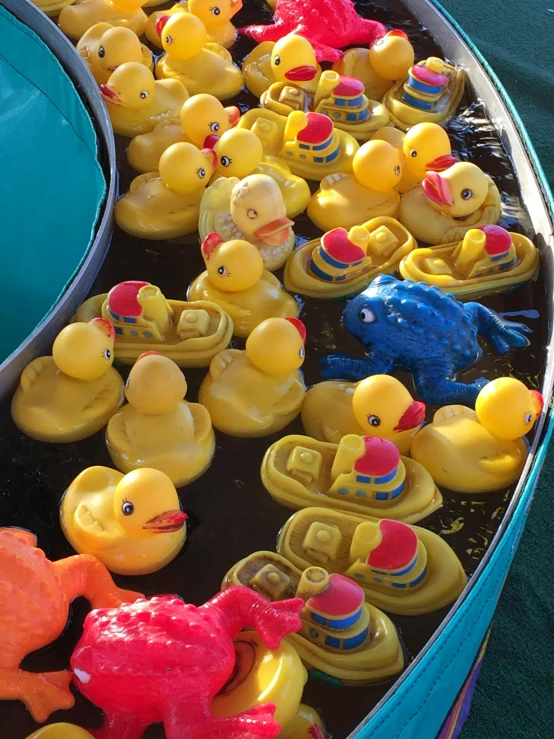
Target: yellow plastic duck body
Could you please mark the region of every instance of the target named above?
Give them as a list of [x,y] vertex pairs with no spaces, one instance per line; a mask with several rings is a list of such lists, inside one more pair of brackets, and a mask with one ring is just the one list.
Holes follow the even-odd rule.
[[363,588],[367,602],[392,614],[415,616],[433,612],[454,601],[461,594],[468,580],[456,554],[440,536],[422,528],[391,520],[369,521],[358,516],[324,508],[313,507],[299,511],[290,518],[280,532],[276,550],[302,571],[313,566],[324,567],[329,572],[342,574],[358,583]]
[[303,363],[305,354],[304,346],[306,334],[302,322],[297,319],[270,318],[258,325],[247,338],[245,351],[230,349],[215,357],[199,391],[199,401],[209,410],[214,427],[230,436],[247,437],[265,436],[285,428],[300,412],[306,391],[302,375],[299,370]]
[[27,739],[93,739],[92,735],[87,731],[75,725],[66,723],[58,723],[45,726],[28,736]]
[[228,346],[233,332],[232,320],[217,304],[205,301],[190,302],[167,300],[158,287],[149,283],[140,281],[128,281],[117,285],[108,293],[91,297],[80,306],[74,318],[77,322],[86,321],[99,316],[109,318],[115,327],[115,355],[118,360],[132,365],[137,358],[147,350],[159,351],[171,358],[181,367],[204,367],[209,365],[214,356]]
[[353,161],[353,174],[338,172],[323,178],[319,189],[313,196],[308,206],[308,216],[321,230],[328,231],[339,227],[350,228],[380,216],[397,217],[400,205],[400,196],[395,187],[400,181],[402,174],[402,162],[398,150],[386,141],[374,140],[366,143],[356,152]]
[[167,475],[157,470],[145,468],[136,470],[126,475],[106,467],[95,466],[85,470],[71,483],[62,500],[60,510],[60,522],[65,535],[73,548],[80,554],[94,554],[110,571],[123,575],[137,575],[148,574],[159,570],[175,558],[184,545],[186,537],[186,514],[182,512],[175,487]]
[[175,79],[155,80],[150,70],[141,63],[127,62],[118,67],[111,75],[107,83],[100,86],[112,124],[115,133],[132,138],[139,134],[151,132],[160,121],[178,118],[181,107],[190,95],[181,82]]
[[532,241],[523,235],[509,232],[497,225],[469,230],[462,241],[429,248],[418,249],[404,257],[400,265],[400,271],[403,278],[418,281],[423,281],[437,286],[460,299],[473,299],[492,293],[498,293],[531,279],[539,264],[539,256],[538,251]]
[[118,469],[127,472],[143,467],[150,467],[165,473],[177,487],[191,483],[203,474],[210,466],[215,450],[215,438],[209,413],[202,405],[183,401],[188,386],[178,366],[169,358],[157,353],[148,353],[137,360],[130,373],[125,391],[128,404],[112,417],[107,427],[106,438],[109,453]]
[[461,240],[470,229],[496,224],[500,218],[501,204],[499,191],[491,178],[487,175],[475,164],[466,162],[458,162],[441,173],[437,172],[428,172],[423,182],[405,193],[400,204],[399,219],[416,239],[432,245],[444,244]]
[[410,233],[395,218],[377,217],[360,226],[354,226],[348,231],[338,228],[328,232],[320,238],[309,242],[294,251],[289,258],[285,268],[284,283],[288,291],[322,299],[335,299],[360,294],[378,273],[395,273],[402,257],[410,253],[416,244]]
[[215,158],[213,151],[209,149],[198,150],[192,143],[181,142],[172,145],[162,154],[159,165],[160,171],[140,175],[131,182],[129,192],[124,194],[117,203],[115,209],[116,222],[126,232],[139,238],[156,239],[169,239],[183,236],[197,230],[200,211],[200,204],[207,185],[214,170]]
[[542,411],[544,402],[541,394],[537,391],[528,389],[519,381],[513,378],[506,377],[493,380],[481,390],[477,398],[475,411],[463,406],[446,406],[438,410],[432,422],[426,426],[415,436],[412,446],[412,456],[425,465],[438,484],[454,491],[465,493],[484,493],[501,489],[516,482],[522,471],[528,455],[528,447],[524,437],[532,428]]
[[148,69],[153,70],[153,59],[151,51],[139,41],[138,36],[128,28],[122,27],[117,27],[105,22],[94,24],[83,36],[77,44],[76,48],[94,76],[98,84],[107,83],[112,73],[122,64],[130,61],[144,64]]
[[223,107],[222,103],[211,94],[198,94],[191,97],[183,104],[178,118],[161,121],[151,132],[135,136],[130,143],[127,153],[129,164],[137,171],[143,173],[156,172],[159,168],[159,162],[162,155],[171,144],[185,142],[192,143],[199,148],[207,146],[206,141],[211,136],[221,136],[239,121],[240,111],[236,106]]
[[200,236],[203,241],[211,232],[216,232],[226,241],[237,239],[250,241],[258,248],[263,258],[265,268],[273,271],[283,266],[294,247],[293,221],[287,217],[285,204],[279,187],[273,179],[267,175],[255,174],[240,180],[236,178],[220,178],[208,187],[201,201],[199,225]]
[[283,290],[277,278],[264,268],[262,256],[256,247],[247,241],[235,240],[224,242],[218,233],[208,234],[202,245],[202,255],[207,269],[192,282],[187,295],[189,300],[209,300],[221,306],[232,319],[234,327],[234,335],[247,338],[254,328],[267,318],[276,317],[286,318],[298,316],[300,308],[295,299]]
[[25,434],[40,441],[59,443],[75,442],[88,437],[100,430],[123,402],[123,379],[113,367],[115,330],[113,325],[105,318],[98,318],[86,323],[73,324],[63,329],[54,342],[52,355],[34,359],[24,370],[12,401],[11,410],[13,421]]
[[307,435],[321,441],[339,444],[343,437],[349,434],[356,434],[362,436],[377,436],[393,442],[402,455],[409,455],[414,435],[419,431],[425,418],[425,404],[414,400],[402,383],[395,378],[387,375],[374,375],[356,384],[336,381],[328,381],[316,384],[309,389],[302,407],[302,421]]
[[167,10],[154,12],[149,17],[145,27],[145,33],[149,41],[156,46],[162,47],[162,42],[157,23],[161,16],[190,12],[198,17],[206,27],[209,37],[209,41],[228,48],[233,45],[237,37],[237,32],[231,21],[235,14],[239,12],[243,5],[243,0],[187,0],[183,0]]
[[[259,98],[275,83],[278,81],[272,63],[272,53],[276,42],[270,41],[264,41],[256,46],[250,54],[243,60],[242,69],[246,86],[252,94]],[[294,85],[307,93],[313,96],[317,87],[322,70],[318,62],[315,63],[316,73],[314,77],[304,81],[296,80]]]
[[384,97],[383,102],[389,111],[392,121],[397,128],[406,131],[413,125],[423,122],[444,123],[455,111],[463,95],[465,83],[465,76],[463,71],[436,57],[431,57],[411,67],[406,77],[398,81]]
[[369,49],[357,48],[347,50],[341,60],[333,64],[333,70],[342,75],[360,80],[364,86],[366,96],[374,100],[382,100],[384,96],[390,89],[395,81],[406,76],[410,68],[414,64],[415,54],[414,49],[407,35],[403,31],[395,29],[376,41]]
[[223,581],[222,588],[239,585],[260,592],[273,603],[291,597],[300,597],[305,601],[301,613],[302,627],[299,632],[287,637],[314,678],[322,673],[326,676],[325,683],[334,686],[373,684],[401,671],[405,663],[402,647],[395,627],[388,617],[378,609],[365,603],[365,595],[361,586],[339,573],[329,574],[322,566],[309,567],[303,572],[280,555],[266,550],[253,553],[233,566]]
[[61,30],[69,37],[76,40],[80,39],[90,28],[99,23],[106,22],[114,26],[122,26],[128,28],[138,36],[143,33],[147,19],[142,7],[147,0],[77,0],[73,4],[63,7],[58,18],[58,24]]
[[209,43],[206,28],[200,19],[191,13],[177,13],[171,16],[162,16],[158,22],[165,54],[161,56],[156,65],[156,74],[158,78],[176,79],[183,83],[190,94],[210,93],[222,101],[238,94],[244,85],[241,70],[233,64],[231,55],[224,47],[217,44]]
[[318,504],[372,518],[387,518],[414,523],[428,516],[442,505],[442,497],[428,471],[419,463],[406,457],[401,457],[397,448],[391,441],[379,437],[348,434],[336,445],[316,440],[310,437],[297,435],[286,436],[270,446],[263,459],[261,471],[262,482],[272,497],[282,504],[296,509]]
[[261,139],[266,155],[277,157],[286,163],[294,174],[304,178],[320,181],[323,177],[338,172],[351,173],[354,155],[360,147],[355,138],[346,132],[335,129],[330,118],[319,113],[296,111],[285,117],[268,109],[251,109],[241,117],[237,126],[252,130]]

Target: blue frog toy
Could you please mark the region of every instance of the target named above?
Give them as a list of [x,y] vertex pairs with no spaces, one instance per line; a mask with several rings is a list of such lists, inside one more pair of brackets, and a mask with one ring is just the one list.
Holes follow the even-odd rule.
[[400,281],[389,275],[379,275],[365,291],[350,301],[344,311],[342,321],[344,326],[366,349],[365,359],[354,359],[342,354],[331,355],[321,360],[324,378],[338,378],[358,381],[375,374],[390,374],[396,369],[404,369],[412,373],[417,391],[424,402],[443,405],[455,403],[473,407],[479,391],[488,381],[484,378],[465,384],[454,379],[457,373],[480,359],[482,351],[477,339],[478,334],[488,339],[498,353],[506,353],[511,347],[525,347],[530,343],[525,335],[532,330],[523,324],[505,321],[499,315],[476,302],[461,303],[452,295],[443,293],[439,288],[422,282]]

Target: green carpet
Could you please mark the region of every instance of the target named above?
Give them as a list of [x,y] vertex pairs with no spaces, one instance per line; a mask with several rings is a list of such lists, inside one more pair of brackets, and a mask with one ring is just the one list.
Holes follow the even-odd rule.
[[[554,739],[554,518],[552,514],[551,489],[554,478],[554,444],[547,458],[532,505],[526,530],[504,589],[493,625],[492,635],[477,685],[471,713],[460,739]],[[554,49],[552,42],[554,35],[554,0],[528,0],[522,3],[511,0],[443,0],[443,5],[457,20],[489,62],[508,91],[529,133],[550,184],[554,190]]]

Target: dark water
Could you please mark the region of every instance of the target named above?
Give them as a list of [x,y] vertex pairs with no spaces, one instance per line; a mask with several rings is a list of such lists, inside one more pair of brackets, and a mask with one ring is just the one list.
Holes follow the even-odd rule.
[[[231,565],[254,550],[274,548],[278,531],[292,512],[272,501],[259,480],[259,468],[264,451],[280,435],[246,441],[217,434],[217,453],[212,467],[199,481],[178,491],[191,522],[188,543],[176,560],[157,574],[135,578],[115,577],[119,585],[152,594],[173,592],[198,605],[218,591],[221,579]],[[74,445],[45,445],[25,437],[8,420],[0,447],[0,524],[27,528],[35,532],[48,556],[53,560],[73,554],[58,524],[58,504],[66,487],[79,472],[89,465],[111,465],[102,433]],[[112,248],[90,294],[106,291],[121,280],[148,280],[160,286],[167,297],[184,300],[189,282],[204,269],[196,235],[175,243],[141,241],[115,230]],[[514,169],[480,103],[466,93],[459,115],[447,127],[456,153],[479,164],[496,182],[502,194],[505,216],[500,224],[533,236],[531,225],[521,206]],[[541,385],[546,355],[545,285],[540,274],[538,280],[510,293],[482,300],[487,306],[529,325],[533,330],[529,349],[500,357],[486,347],[482,361],[462,374],[465,379],[510,374],[537,388]],[[511,489],[474,498],[444,491],[444,506],[423,522],[424,526],[444,536],[460,557],[468,575],[472,575],[495,534],[512,495]],[[366,715],[391,685],[336,689],[308,683],[303,699],[320,710],[334,739],[344,739]],[[308,326],[307,358],[304,367],[307,385],[320,381],[318,358],[338,349],[356,357],[362,354],[359,346],[340,329],[341,304],[306,299],[301,317]],[[55,644],[25,660],[24,667],[33,671],[66,669],[89,605],[82,599],[75,603],[66,632]],[[384,9],[369,3],[357,3],[362,13],[409,32],[419,58],[441,54],[433,40],[396,0]],[[412,660],[429,639],[449,609],[425,616],[412,618],[393,616]],[[23,739],[37,727],[22,704],[0,701],[0,736],[4,739]],[[78,695],[75,708],[52,716],[49,722],[66,721],[92,728],[100,726],[101,714]],[[272,16],[266,7],[248,0],[236,23],[269,22]],[[126,140],[117,142],[122,189],[126,190],[132,175],[125,158]],[[299,243],[320,234],[305,215],[295,221]],[[205,370],[187,370],[188,399],[194,401]],[[250,40],[241,38],[232,51],[239,61],[254,47]],[[257,100],[245,91],[234,101],[244,110],[255,105]],[[151,727],[145,736],[163,738],[162,729]],[[303,433],[299,420],[287,428],[287,433]],[[411,391],[415,394],[410,377],[402,376]],[[128,368],[118,368],[126,376]]]

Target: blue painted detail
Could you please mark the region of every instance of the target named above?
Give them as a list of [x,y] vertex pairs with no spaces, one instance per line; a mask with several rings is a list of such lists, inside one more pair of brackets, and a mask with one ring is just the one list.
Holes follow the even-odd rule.
[[343,98],[335,98],[334,101],[337,106],[346,107],[347,105],[347,100]]
[[356,481],[361,483],[368,484],[372,482],[372,478],[371,476],[361,475],[356,475]]
[[324,162],[324,158],[322,157],[314,157],[313,159],[314,163],[322,163]]
[[310,270],[313,274],[313,275],[322,280],[330,282],[334,281],[334,277],[326,273],[322,270],[311,259],[310,264]]
[[347,618],[331,620],[330,618],[328,621],[328,625],[333,628],[340,629],[344,629],[348,628],[358,622],[361,617],[362,613],[362,607],[351,616]]
[[292,157],[295,154],[291,151],[287,151],[286,153],[287,155]]
[[343,269],[349,264],[335,259],[324,250],[322,248],[319,252],[320,257],[328,264],[336,268]]
[[339,488],[338,491],[339,494],[343,495],[347,495],[349,491],[348,492],[348,488]]
[[403,493],[404,489],[404,482],[402,482],[400,486],[399,486],[391,492],[391,498],[394,499],[398,497]]
[[335,278],[335,282],[340,282],[345,280],[347,276],[348,275],[340,275]]
[[317,614],[313,613],[309,614],[311,615],[312,620],[319,624],[324,625],[327,623],[327,619]]
[[436,102],[430,102],[424,101],[418,98],[413,97],[406,92],[404,92],[402,98],[404,102],[413,107],[420,110],[431,111],[436,107]]
[[354,122],[358,120],[358,115],[353,113],[348,113],[346,116],[346,120],[349,121]]
[[308,150],[311,148],[308,144],[300,143],[299,144],[299,148],[301,149]]
[[355,576],[356,578],[361,579],[365,579],[365,575],[363,573],[357,572],[356,571]]
[[313,151],[319,151],[323,150],[327,148],[331,145],[333,140],[333,136],[331,136],[328,140],[323,143],[316,145],[312,146]]
[[375,495],[375,499],[378,500],[388,500],[389,498],[389,494],[385,492],[377,492]]
[[148,339],[153,338],[153,334],[150,332],[149,331],[145,331],[143,335],[144,337]]
[[299,156],[300,159],[306,160],[308,158],[306,154],[301,153]]
[[344,640],[342,645],[343,649],[353,649],[359,646],[364,643],[368,636],[369,632],[369,627],[357,635],[353,637]]
[[381,578],[375,577],[374,576],[373,581],[379,583],[383,583],[383,579]]
[[415,579],[411,582],[410,583],[410,587],[414,587],[420,583],[425,577],[427,573],[427,568],[425,568],[423,572]]
[[132,324],[136,324],[136,318],[132,317],[128,317],[126,316],[124,317],[123,318],[123,322],[126,323]]
[[360,106],[363,102],[363,95],[360,95],[360,96],[354,99],[348,101],[348,107],[355,107]]
[[325,638],[325,644],[328,646],[336,648],[340,648],[341,646],[340,640],[335,637],[329,636],[327,635]]
[[340,152],[340,148],[338,146],[337,148],[333,153],[326,157],[325,161],[328,163],[333,161],[338,157]]
[[115,329],[116,334],[119,335],[123,335],[123,329],[120,327],[116,326]]
[[129,332],[130,335],[136,337],[134,336],[138,336],[138,331],[134,329],[131,329]]
[[318,631],[312,628],[310,629],[309,630],[309,634],[313,639],[317,639],[318,637]]
[[375,478],[375,483],[378,484],[384,484],[389,482],[393,480],[396,475],[397,471],[396,469],[390,473],[384,476],[379,477]]
[[111,310],[109,308],[108,311],[114,320],[119,321],[121,320],[120,316]]
[[333,112],[333,117],[335,120],[339,120],[341,117],[341,113],[339,112],[335,112],[334,114]]
[[439,95],[446,86],[437,85],[435,86],[429,84],[421,81],[410,75],[409,78],[409,87],[419,92],[422,92],[429,95]]
[[366,494],[364,490],[356,490],[355,495],[358,497],[362,497],[360,498],[366,497]]

